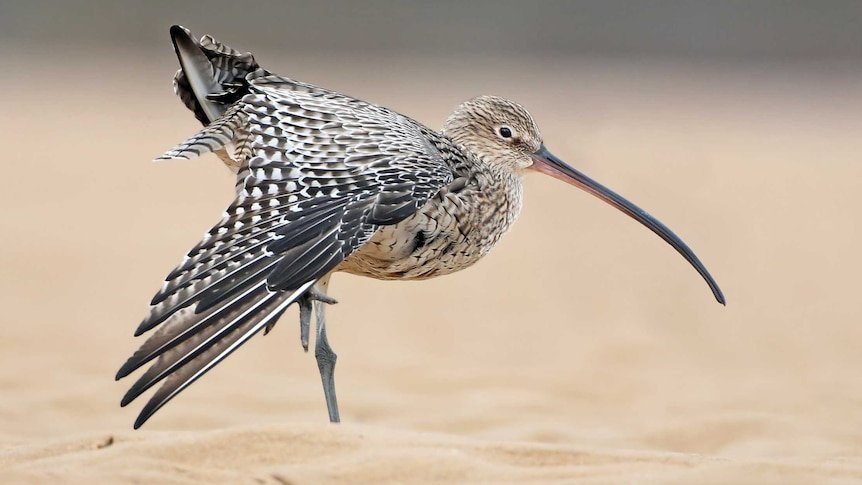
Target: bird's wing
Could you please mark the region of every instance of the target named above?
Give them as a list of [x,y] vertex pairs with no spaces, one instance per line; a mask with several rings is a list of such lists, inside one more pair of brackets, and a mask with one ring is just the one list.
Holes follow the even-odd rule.
[[[453,177],[439,149],[447,143],[433,131],[395,112],[320,88],[260,72],[249,77],[249,93],[224,115],[233,117],[228,130],[217,130],[221,135],[230,132],[238,154],[246,154],[238,176],[237,197],[223,218],[169,275],[151,303],[150,312],[138,328],[136,335],[158,328],[120,369],[118,379],[147,363],[156,360],[127,393],[122,402],[124,406],[164,378],[165,382],[149,401],[134,425],[138,427],[165,403],[279,315],[306,290],[370,238],[379,226],[394,224],[410,216]],[[237,116],[244,122],[237,128]]]

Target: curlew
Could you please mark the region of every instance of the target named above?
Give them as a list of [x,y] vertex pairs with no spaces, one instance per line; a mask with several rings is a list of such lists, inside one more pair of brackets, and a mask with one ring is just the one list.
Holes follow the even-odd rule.
[[649,228],[677,250],[703,277],[718,302],[725,304],[720,288],[688,246],[662,223],[624,198],[550,154],[531,115],[518,103],[492,96],[479,96],[456,107],[440,133],[389,109],[313,85],[272,74],[258,65],[251,53],[241,53],[206,36],[196,41],[184,27],[173,26],[170,31],[180,67],[174,78],[175,93],[205,127],[158,159],[190,159],[212,151],[237,175],[236,198],[222,218],[167,277],[134,335],[155,331],[118,371],[117,380],[152,362],[121,400],[123,407],[155,385],[162,383],[141,411],[133,427],[138,428],[170,400],[260,331],[268,332],[289,306],[298,303],[301,345],[307,352],[312,315],[315,321],[315,351],[330,421],[340,421],[333,378],[336,356],[326,339],[325,306],[336,301],[326,294],[331,274],[341,271],[384,280],[420,280],[448,274],[470,267],[491,250],[518,217],[522,203],[522,180],[530,170],[547,174],[591,193]]

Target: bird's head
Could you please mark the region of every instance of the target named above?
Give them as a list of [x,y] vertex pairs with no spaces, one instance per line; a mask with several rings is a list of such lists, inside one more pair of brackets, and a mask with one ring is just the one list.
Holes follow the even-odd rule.
[[495,96],[479,96],[463,103],[452,113],[445,123],[444,132],[453,141],[479,158],[485,163],[502,166],[510,170],[521,172],[534,164],[532,155],[542,147],[542,136],[533,118],[524,107],[514,102]]
[[704,266],[690,248],[666,226],[649,214],[613,191],[559,159],[544,146],[542,137],[537,125],[528,111],[517,103],[496,96],[480,96],[461,104],[446,121],[443,131],[450,139],[485,163],[500,166],[510,171],[521,174],[531,170],[546,174],[580,188],[613,206],[644,225],[672,246],[695,268],[708,284],[718,302],[725,305],[725,299],[719,287]]

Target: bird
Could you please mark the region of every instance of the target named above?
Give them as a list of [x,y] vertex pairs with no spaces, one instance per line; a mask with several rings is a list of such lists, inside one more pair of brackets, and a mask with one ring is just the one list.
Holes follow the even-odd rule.
[[174,92],[204,127],[156,160],[190,159],[214,152],[236,176],[236,196],[221,219],[167,276],[134,336],[152,333],[115,374],[118,380],[151,363],[121,400],[123,407],[161,382],[133,423],[136,430],[159,409],[259,332],[268,333],[290,305],[299,305],[300,343],[307,353],[314,318],[315,352],[330,422],[340,422],[334,379],[336,356],[327,338],[325,308],[336,302],[327,291],[332,273],[341,272],[383,280],[424,280],[466,269],[488,254],[517,219],[522,206],[524,177],[531,172],[543,173],[585,190],[639,222],[666,241],[699,272],[720,304],[726,304],[722,290],[692,250],[663,223],[624,198],[549,152],[531,114],[522,105],[497,96],[481,95],[458,105],[439,132],[390,109],[318,86],[274,74],[259,65],[251,53],[242,53],[206,35],[197,40],[188,29],[174,24],[169,32],[180,67],[173,78]]

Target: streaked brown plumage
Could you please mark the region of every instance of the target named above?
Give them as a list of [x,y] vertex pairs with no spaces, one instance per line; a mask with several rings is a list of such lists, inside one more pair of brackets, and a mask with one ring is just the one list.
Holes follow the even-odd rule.
[[441,134],[385,108],[312,85],[274,75],[259,66],[251,54],[242,54],[206,36],[196,42],[186,30],[174,25],[171,34],[181,67],[174,79],[177,95],[206,127],[161,157],[187,159],[214,151],[237,175],[237,198],[219,222],[167,278],[135,335],[156,329],[116,374],[119,380],[147,363],[153,362],[123,398],[124,406],[154,385],[162,382],[135,422],[136,429],[163,405],[262,329],[268,331],[291,303],[299,303],[301,342],[307,350],[312,309],[316,308],[316,354],[331,422],[339,420],[333,377],[335,356],[326,340],[324,305],[335,302],[325,294],[331,274],[340,271],[381,279],[426,279],[468,268],[491,250],[516,219],[522,206],[522,179],[529,170],[547,173],[591,192],[650,228],[682,254],[704,277],[719,302],[725,303],[720,290],[691,250],[665,226],[629,202],[551,155],[544,147],[539,130],[529,113],[517,103],[487,95],[465,102],[449,117]]

